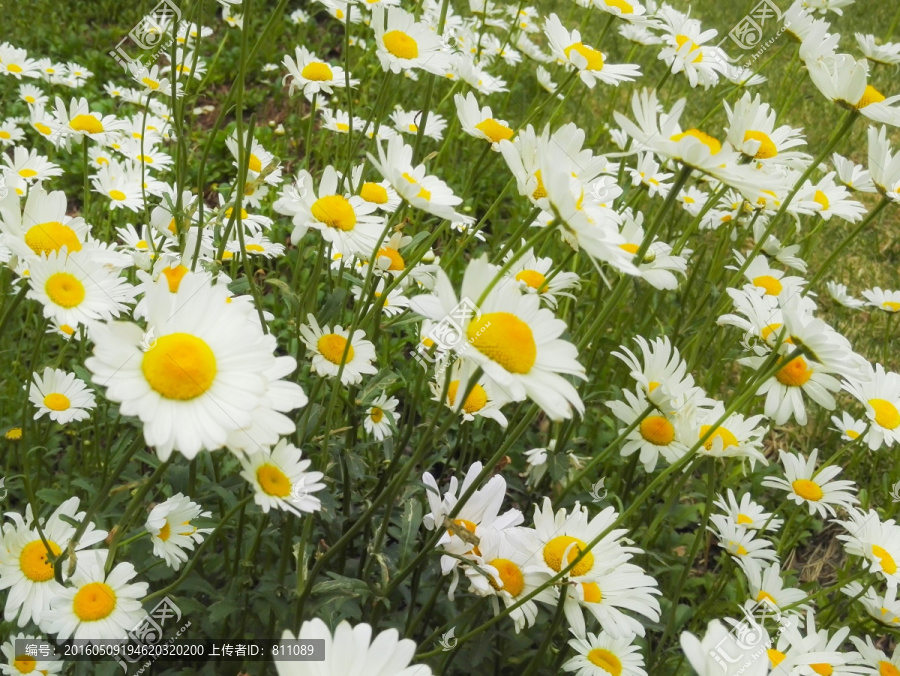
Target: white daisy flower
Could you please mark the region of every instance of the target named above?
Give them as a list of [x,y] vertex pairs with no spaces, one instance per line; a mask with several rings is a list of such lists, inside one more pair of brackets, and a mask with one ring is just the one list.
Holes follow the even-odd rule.
[[84,553],[78,557],[75,571],[69,580],[70,586],[62,587],[51,601],[50,607],[40,624],[44,630],[62,640],[70,638],[93,641],[115,639],[127,639],[130,631],[147,616],[139,600],[147,594],[148,582],[131,582],[138,575],[133,565],[125,562],[116,564],[107,575],[104,570],[107,554],[106,550],[97,550]]
[[266,513],[273,508],[291,512],[297,516],[321,510],[321,500],[312,494],[326,487],[320,482],[324,475],[317,471],[307,471],[312,461],[303,457],[301,450],[283,438],[270,452],[264,451],[249,454],[240,458],[242,469],[241,475],[254,487],[254,501]]
[[33,419],[38,419],[47,413],[53,421],[63,424],[84,420],[90,417],[90,410],[96,407],[94,395],[86,386],[84,382],[71,373],[46,367],[41,375],[34,373],[29,393],[30,400],[38,408]]
[[213,530],[209,528],[199,529],[191,524],[191,520],[201,517],[211,517],[211,512],[203,512],[201,507],[179,492],[153,507],[148,516],[145,526],[151,536],[154,554],[164,559],[167,565],[177,571],[189,558],[185,550],[193,551],[195,544],[203,541],[203,535]]
[[387,437],[392,436],[398,419],[396,408],[399,402],[395,397],[389,397],[383,392],[371,402],[365,411],[364,426],[366,432],[372,435],[376,440],[381,441]]
[[858,502],[855,493],[855,482],[846,480],[834,480],[843,471],[840,466],[832,465],[815,470],[819,449],[814,449],[808,460],[800,453],[790,454],[779,449],[779,456],[785,470],[785,478],[777,477],[767,477],[763,479],[762,484],[769,487],[787,491],[789,500],[799,505],[806,503],[812,516],[817,514],[824,519],[826,515],[835,516],[836,512],[833,506],[838,506],[848,510]]
[[365,338],[365,332],[361,329],[357,329],[351,338],[349,331],[336,324],[333,330],[327,325],[321,328],[313,314],[307,314],[308,323],[300,326],[301,339],[312,353],[312,368],[320,376],[330,378],[337,376],[343,364],[341,379],[342,384],[360,384],[364,375],[377,373],[377,368],[373,363],[376,358],[374,345]]

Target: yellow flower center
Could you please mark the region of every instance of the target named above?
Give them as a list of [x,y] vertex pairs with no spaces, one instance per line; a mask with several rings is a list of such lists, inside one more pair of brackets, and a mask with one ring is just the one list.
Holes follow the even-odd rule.
[[782,662],[786,659],[786,654],[773,648],[767,650],[767,654],[773,668],[778,666]]
[[884,301],[882,304],[883,309],[891,312],[895,312],[900,311],[900,302],[892,301]]
[[833,670],[832,666],[826,663],[819,663],[815,664],[811,664],[809,665],[812,670],[821,676],[830,676],[833,674]]
[[511,373],[524,374],[530,372],[535,363],[537,355],[537,348],[532,331],[528,324],[515,315],[507,312],[484,313],[478,320],[470,322],[467,328],[467,334],[470,344]]
[[761,602],[761,601],[765,600],[769,602],[773,605],[777,606],[775,599],[769,594],[765,591],[761,590],[757,596],[757,602]]
[[523,270],[516,274],[515,279],[524,283],[531,288],[536,290],[540,293],[546,292],[548,288],[546,281],[546,277],[540,272],[533,270]]
[[[753,524],[753,519],[747,515],[742,513],[737,514],[736,524],[740,525]],[[756,599],[759,600],[761,599]]]
[[792,488],[795,494],[808,501],[817,502],[821,500],[824,494],[820,486],[813,481],[804,479],[797,479],[792,484]]
[[639,249],[639,245],[632,243],[625,243],[619,245],[620,248],[633,255],[637,253]]
[[[732,446],[738,447],[739,443],[737,439],[733,433],[724,427],[718,427],[705,443],[704,446],[707,450],[712,450],[714,441],[718,438],[722,440],[722,449],[723,451]],[[700,433],[701,437],[705,436],[712,426],[708,425],[702,425]]]
[[52,302],[57,305],[64,308],[70,308],[78,306],[85,299],[85,289],[80,280],[70,273],[64,272],[57,272],[50,276],[45,283],[45,291]]
[[54,578],[54,560],[61,553],[61,549],[53,540],[48,540],[49,552],[43,542],[39,539],[31,542],[24,546],[19,557],[19,565],[22,572],[28,579],[37,582],[44,582]]
[[[462,408],[466,413],[473,414],[481,410],[486,405],[488,400],[487,393],[481,385],[476,383],[463,404]],[[450,383],[448,387],[448,393],[447,395],[450,406],[455,406],[456,397],[460,383],[459,379]]]
[[314,218],[328,226],[345,232],[353,230],[356,224],[356,215],[349,201],[341,195],[329,195],[320,198],[312,205],[311,212]]
[[162,273],[166,278],[169,289],[171,293],[176,293],[180,285],[181,281],[188,272],[189,271],[187,267],[179,264],[178,266],[166,268],[162,270]]
[[393,55],[402,59],[414,59],[418,57],[419,51],[417,43],[411,36],[404,32],[399,30],[393,30],[384,34],[383,38],[383,43],[386,50]]
[[111,614],[116,606],[116,594],[110,586],[102,582],[93,582],[85,585],[77,592],[73,600],[73,611],[80,621],[87,622],[102,620]]
[[216,357],[209,345],[202,338],[186,333],[172,333],[158,338],[154,347],[144,353],[141,366],[145,379],[151,388],[165,398],[183,401],[191,400],[206,392],[213,384],[217,371]]
[[344,132],[348,132],[349,130],[349,124],[340,122],[335,122],[335,126],[338,131]]
[[478,123],[474,126],[493,142],[497,143],[502,140],[508,140],[513,137],[514,131],[506,125],[492,118],[488,118]]
[[708,147],[712,155],[718,154],[721,150],[721,143],[715,138],[697,129],[691,129],[672,136],[670,140],[677,142],[687,137],[691,137],[696,139]]
[[311,81],[331,81],[333,78],[333,74],[332,70],[328,64],[321,62],[313,62],[305,65],[301,72],[301,76],[305,79]]
[[347,349],[347,362],[353,361],[354,355],[354,350],[351,344],[348,348],[346,338],[336,334],[332,333],[323,335],[317,342],[317,348],[323,357],[334,364],[339,365],[342,363],[342,359],[345,349]]
[[26,674],[31,673],[36,667],[36,660],[32,657],[25,655],[19,655],[14,660],[12,665],[19,673]]
[[248,166],[249,170],[259,173],[262,169],[262,164],[260,158],[254,154],[251,153],[248,162]]
[[878,545],[873,545],[872,550],[873,556],[879,559],[882,568],[885,573],[889,575],[893,575],[897,573],[898,567],[894,559],[890,553]]
[[489,578],[490,584],[496,589],[502,589],[514,597],[518,597],[524,589],[525,583],[523,574],[521,570],[513,561],[501,558],[490,560],[489,565],[497,569],[500,579],[502,583],[502,587],[498,586],[496,582],[493,578]]
[[377,256],[387,258],[391,261],[388,270],[393,271],[401,271],[405,269],[405,262],[401,254],[397,250],[390,247],[383,247],[379,249]]
[[24,178],[31,178],[37,175],[38,173],[36,170],[28,168],[23,168],[17,173]]
[[47,222],[33,226],[25,233],[24,240],[36,255],[47,255],[52,252],[58,252],[64,245],[69,253],[82,250],[81,244],[74,230],[59,222]]
[[159,534],[157,536],[159,539],[165,542],[170,538],[171,534],[171,529],[170,525],[167,520],[160,530]]
[[360,196],[362,199],[371,203],[380,204],[385,204],[388,202],[389,196],[386,188],[376,183],[370,182],[365,182],[360,191]]
[[41,133],[45,135],[49,135],[53,132],[51,128],[45,124],[38,122],[34,123],[34,127]]
[[594,648],[588,652],[587,657],[589,661],[612,676],[620,676],[622,673],[622,666],[621,662],[617,656],[608,650],[600,648]]
[[[768,341],[770,336],[778,331],[782,327],[782,323],[775,323],[765,326],[761,331],[761,336],[763,340]],[[788,340],[784,342],[790,342]],[[779,285],[780,288],[780,282]]]
[[679,51],[685,44],[689,44],[688,57],[690,57],[694,52],[698,52],[691,62],[698,63],[702,62],[703,58],[702,52],[699,46],[695,43],[686,35],[676,35],[675,40]]
[[11,133],[5,130],[0,130],[0,138],[8,140],[9,139],[11,139]]
[[13,63],[11,63],[7,65],[7,71],[15,73],[19,73],[23,72],[23,68],[17,64]]
[[565,48],[564,51],[566,57],[571,60],[571,52],[574,51],[583,57],[587,61],[586,70],[599,71],[603,69],[604,63],[603,57],[601,52],[580,42],[577,42]]
[[373,407],[370,411],[369,416],[373,423],[380,423],[384,416],[384,412],[381,408],[377,407]]
[[900,412],[894,404],[889,401],[881,399],[871,399],[867,402],[874,409],[875,417],[875,422],[883,428],[893,430],[900,426]]
[[52,393],[43,398],[43,403],[45,407],[55,411],[64,411],[70,409],[71,403],[68,397],[60,393]]
[[889,662],[885,661],[882,661],[878,663],[879,669],[879,676],[900,676],[900,670],[895,666]]
[[[543,547],[543,557],[546,564],[552,569],[558,572],[566,565],[571,564],[586,547],[587,543],[577,538],[563,534],[552,539]],[[588,551],[585,555],[568,573],[573,576],[580,576],[586,574],[593,568],[594,562],[593,554]],[[568,548],[567,564],[563,564],[563,557]]]
[[537,170],[534,175],[537,181],[537,186],[535,190],[532,194],[532,198],[536,200],[549,196],[542,180],[541,170]]
[[147,155],[141,154],[136,157],[137,160],[147,164],[152,164],[154,161],[152,157]]
[[89,134],[98,134],[104,131],[101,121],[94,116],[89,114],[80,114],[71,119],[69,125],[73,130],[83,132]]
[[871,85],[867,85],[863,95],[855,107],[858,109],[862,109],[872,104],[884,101],[886,97]]
[[[225,210],[225,218],[230,219],[233,213],[234,209],[230,207]],[[241,211],[241,219],[245,221],[248,217],[248,212],[242,208]]]
[[6,439],[11,440],[21,440],[23,432],[21,427],[13,427],[8,430],[4,435]]
[[820,190],[816,190],[814,194],[813,200],[820,205],[822,210],[824,211],[828,210],[830,206],[830,202],[826,194]]
[[598,603],[602,602],[603,596],[598,584],[593,582],[583,583],[582,586],[584,601],[590,603]]
[[813,373],[805,360],[801,355],[793,359],[782,367],[775,375],[778,382],[784,385],[794,387],[801,387],[809,381]]
[[672,442],[675,436],[675,432],[674,427],[665,417],[657,415],[650,415],[643,419],[640,424],[640,435],[647,441],[658,446],[666,446]]
[[275,497],[285,497],[289,495],[291,491],[291,482],[284,472],[274,465],[266,463],[259,467],[256,474],[258,483],[263,491],[268,495]]
[[753,158],[760,160],[769,159],[777,156],[778,152],[775,144],[769,136],[763,132],[750,130],[745,133],[744,142],[751,140],[760,141],[760,146]]
[[605,6],[619,9],[622,14],[632,14],[634,10],[632,6],[624,0],[604,0]]
[[113,199],[117,201],[124,201],[126,198],[126,194],[119,190],[114,189],[109,191],[109,196]]
[[777,296],[781,294],[783,287],[780,281],[771,275],[761,275],[753,279],[753,284],[765,290],[766,295]]
[[159,82],[148,77],[144,77],[141,81],[144,85],[153,90],[157,90],[160,86]]

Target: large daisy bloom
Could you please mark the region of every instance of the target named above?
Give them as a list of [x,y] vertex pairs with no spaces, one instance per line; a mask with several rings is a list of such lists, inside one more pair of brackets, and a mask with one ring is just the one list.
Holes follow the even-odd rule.
[[492,150],[499,151],[499,141],[504,140],[509,140],[513,138],[515,132],[505,120],[494,119],[491,107],[480,107],[474,95],[470,92],[464,97],[458,93],[454,96],[457,112],[463,132],[471,136],[485,140],[491,143]]
[[834,465],[821,468],[817,473],[815,469],[819,449],[814,449],[808,460],[801,453],[791,454],[779,450],[779,455],[785,470],[785,478],[777,477],[768,477],[762,480],[763,485],[787,491],[789,499],[799,505],[806,503],[812,515],[818,514],[822,518],[835,515],[834,505],[847,509],[858,503],[855,493],[855,482],[846,480],[833,480],[843,470],[838,466]]
[[847,530],[847,534],[837,535],[838,539],[844,541],[845,550],[851,554],[865,558],[872,573],[881,573],[889,584],[896,586],[900,581],[900,526],[892,519],[881,521],[876,511],[871,509],[866,513],[856,510],[851,510],[847,521],[837,521],[837,523]]
[[265,513],[273,508],[285,510],[298,516],[320,510],[321,506],[320,499],[311,494],[325,488],[324,484],[318,482],[324,477],[321,472],[307,470],[311,463],[311,459],[303,459],[301,450],[283,438],[271,451],[260,451],[241,458],[242,470],[241,474],[255,489],[254,500]]
[[56,97],[55,101],[56,107],[55,114],[56,120],[65,136],[66,140],[73,139],[80,143],[83,138],[87,137],[105,144],[114,137],[117,132],[125,128],[126,122],[117,119],[114,115],[105,115],[90,110],[87,98],[72,99],[68,108],[60,97]]
[[31,262],[29,268],[30,275],[28,297],[38,301],[43,305],[43,313],[45,317],[73,327],[119,316],[133,300],[134,289],[127,280],[119,276],[119,271],[101,263],[90,250],[67,254],[63,251]]
[[601,631],[599,635],[589,633],[583,638],[576,637],[568,642],[577,654],[562,665],[563,671],[572,672],[579,676],[646,676],[647,672],[643,669],[644,663],[640,646],[632,644],[630,638],[615,638]]
[[46,192],[41,186],[37,185],[30,189],[27,198],[22,205],[12,190],[0,203],[0,230],[4,235],[5,242],[16,255],[28,259],[38,256],[44,256],[60,251],[64,246],[68,253],[80,251],[88,238],[89,227],[81,217],[71,218],[66,215],[67,199],[63,191]]
[[42,624],[47,633],[54,634],[61,640],[72,638],[83,640],[127,639],[129,631],[139,624],[146,615],[139,600],[147,594],[148,582],[131,582],[138,575],[133,565],[126,562],[117,564],[108,575],[104,572],[106,550],[85,553],[78,558],[76,570],[70,579],[71,586],[63,587],[54,598]]
[[379,4],[373,8],[371,25],[375,33],[376,53],[383,69],[395,73],[410,69],[421,69],[431,73],[442,75],[449,70],[451,63],[449,50],[436,32],[423,22],[416,22],[413,15],[397,7],[383,7]]
[[[232,301],[225,284],[213,286],[206,275],[184,273],[173,293],[165,276],[148,286],[146,297],[147,333],[136,324],[128,322],[112,322],[92,325],[91,336],[95,343],[94,356],[87,359],[86,364],[96,384],[107,388],[106,398],[119,403],[121,414],[139,417],[143,424],[145,441],[165,460],[175,450],[192,459],[201,450],[215,450],[225,445],[230,434],[250,427],[258,417],[258,410],[273,383],[269,375],[277,363],[275,355],[276,339],[270,334],[263,334],[252,304]],[[257,448],[268,445],[271,434],[256,437]]]
[[577,29],[570,32],[565,29],[556,14],[551,14],[546,21],[545,29],[553,55],[560,61],[578,70],[580,78],[589,88],[593,88],[598,80],[615,86],[624,81],[632,81],[641,74],[639,66],[630,64],[616,65],[607,64],[605,55],[598,50],[583,43],[580,33]]
[[[312,52],[303,47],[297,46],[295,50],[295,57],[285,56],[283,64],[289,73],[283,79],[290,84],[289,93],[293,94],[295,89],[300,89],[307,99],[312,100],[316,94],[321,93],[331,95],[335,87],[341,88],[348,84],[348,79],[342,67],[334,66],[317,58]],[[354,87],[358,84],[358,80],[349,79],[349,86]]]
[[46,367],[41,375],[34,373],[28,396],[37,409],[34,418],[38,419],[47,413],[53,421],[63,424],[90,418],[90,410],[96,406],[94,395],[86,386],[84,382],[71,373],[67,373],[63,370]]
[[0,663],[0,672],[6,676],[15,676],[32,673],[47,675],[60,673],[64,665],[63,660],[53,659],[43,659],[39,656],[34,656],[16,653],[16,641],[42,641],[43,637],[37,637],[30,634],[16,633],[10,636],[8,641],[3,643],[0,649],[6,661],[5,665]]
[[365,339],[365,332],[361,329],[357,329],[351,338],[349,331],[338,325],[332,330],[328,325],[320,328],[315,316],[310,313],[307,317],[308,324],[300,326],[301,339],[312,353],[312,368],[318,375],[329,378],[337,376],[343,364],[341,378],[342,384],[360,384],[364,375],[377,373],[377,368],[373,363],[376,357],[375,348],[372,342]]
[[310,228],[318,230],[326,242],[332,243],[335,248],[345,252],[350,252],[366,257],[370,256],[384,227],[384,218],[373,214],[376,210],[376,205],[356,195],[349,196],[338,192],[338,174],[331,165],[324,170],[317,192],[314,188],[312,177],[306,170],[299,170],[295,183],[284,188],[274,206],[275,212],[292,217],[294,228],[291,237],[292,243],[297,244]]
[[211,512],[203,512],[201,506],[180,493],[180,492],[153,507],[148,516],[145,526],[151,536],[154,554],[164,559],[167,565],[177,571],[189,557],[185,550],[193,551],[195,543],[203,542],[203,534],[211,532],[211,529],[199,529],[191,524],[191,520],[201,517],[211,517]]
[[883,445],[892,446],[896,442],[900,442],[900,375],[886,370],[878,363],[874,368],[866,361],[867,369],[861,373],[859,380],[846,380],[843,387],[865,406],[868,420],[872,423],[866,439],[871,450],[876,450]]
[[315,618],[302,624],[296,636],[286,630],[282,636],[285,641],[317,639],[324,639],[325,643],[323,662],[275,661],[278,676],[431,676],[432,670],[425,665],[409,666],[416,651],[416,643],[409,639],[400,639],[397,629],[388,629],[374,636],[372,627],[364,622],[353,627],[345,620],[338,625],[333,634],[322,620]]
[[[563,374],[585,379],[584,367],[578,362],[576,346],[558,337],[567,329],[564,321],[555,318],[550,310],[540,307],[540,299],[534,294],[525,294],[513,283],[498,284],[487,294],[475,313],[457,311],[462,306],[445,272],[439,270],[434,294],[416,296],[411,301],[411,309],[436,322],[451,318],[458,321],[458,327],[467,340],[463,343],[465,357],[476,363],[514,402],[531,398],[554,420],[570,418],[574,409],[580,414],[585,409],[577,392]],[[486,256],[469,263],[462,283],[461,298],[472,308],[498,272],[498,268],[488,263]]]
[[[78,511],[79,499],[73,496],[61,504],[46,521],[41,520],[45,544],[33,521],[31,506],[26,506],[24,518],[16,512],[8,512],[7,516],[12,522],[3,525],[3,547],[4,555],[0,561],[0,589],[8,590],[4,612],[4,618],[8,623],[18,619],[18,626],[23,627],[30,621],[41,625],[52,600],[59,595],[64,587],[55,580],[54,561],[68,546],[77,528],[61,518],[63,514],[78,523],[85,518],[86,512]],[[106,531],[96,529],[90,522],[87,529],[79,539],[75,547],[76,553],[104,540],[107,535]],[[77,554],[80,560],[86,552]]]
[[437,177],[427,174],[424,164],[413,166],[412,162],[413,148],[399,136],[389,138],[386,149],[380,142],[378,146],[378,158],[368,155],[373,165],[391,185],[399,195],[414,207],[455,223],[470,223],[472,219],[457,212],[454,207],[462,203],[462,199],[456,196],[446,183]]

